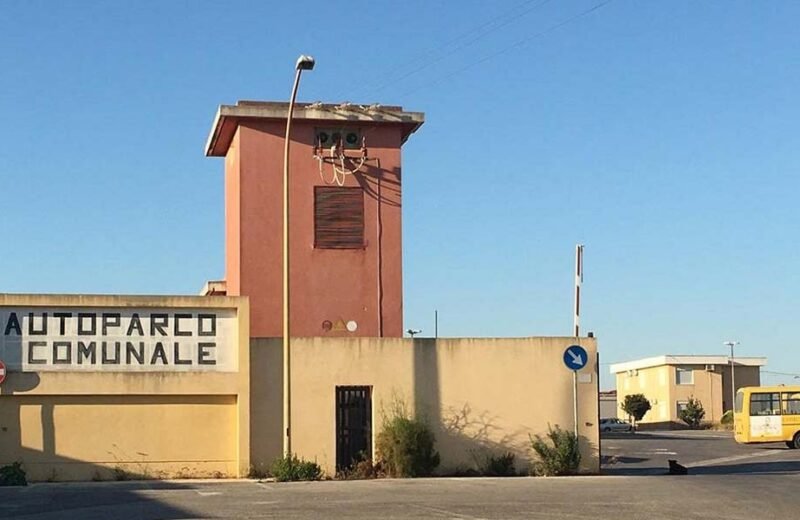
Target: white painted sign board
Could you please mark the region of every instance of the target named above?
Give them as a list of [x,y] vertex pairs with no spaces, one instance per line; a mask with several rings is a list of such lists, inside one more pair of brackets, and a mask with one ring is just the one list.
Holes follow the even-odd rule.
[[233,372],[238,370],[238,333],[236,309],[139,308],[131,307],[110,308],[38,307],[0,307],[0,357],[11,371],[34,372],[59,371],[110,372],[175,372],[208,371]]

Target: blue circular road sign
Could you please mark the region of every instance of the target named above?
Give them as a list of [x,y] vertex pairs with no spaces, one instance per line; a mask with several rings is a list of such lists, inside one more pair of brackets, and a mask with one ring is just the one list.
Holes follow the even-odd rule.
[[575,371],[579,370],[585,367],[588,361],[588,355],[585,349],[578,345],[571,345],[565,351],[563,357],[564,363],[568,369]]

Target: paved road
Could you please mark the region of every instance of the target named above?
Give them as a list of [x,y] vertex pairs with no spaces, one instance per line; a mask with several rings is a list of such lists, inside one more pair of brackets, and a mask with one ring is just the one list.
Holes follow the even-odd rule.
[[692,474],[711,474],[724,475],[742,473],[746,474],[785,473],[800,472],[800,450],[789,450],[782,444],[752,445],[741,445],[736,443],[729,432],[697,431],[676,431],[672,432],[641,432],[634,434],[608,434],[601,437],[601,447],[603,454],[603,473],[613,475],[656,475],[665,473],[669,459],[674,459],[683,465],[689,467]]
[[45,519],[184,519],[188,518],[267,519],[489,519],[577,519],[622,518],[627,520],[700,519],[753,520],[797,520],[800,507],[798,475],[735,475],[578,477],[574,478],[428,479],[397,481],[326,482],[283,484],[261,484],[250,482],[226,482],[203,484],[143,482],[56,485],[52,484],[35,485],[23,490],[0,490],[0,516],[22,520]]
[[[564,478],[432,479],[277,484],[248,481],[216,481],[205,483],[188,481],[63,484],[38,484],[23,488],[0,488],[0,517],[27,520],[76,519],[232,519],[461,519],[572,519],[623,518],[627,520],[705,519],[744,520],[798,520],[800,509],[800,450],[737,446],[729,436],[706,433],[638,434],[625,437],[615,436],[603,439],[603,449],[616,459],[608,459],[607,476]],[[676,458],[692,468],[688,476],[663,476],[667,458]]]

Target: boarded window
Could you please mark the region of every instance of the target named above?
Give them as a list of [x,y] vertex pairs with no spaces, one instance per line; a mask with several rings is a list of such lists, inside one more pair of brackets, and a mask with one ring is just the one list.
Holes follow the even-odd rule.
[[364,247],[364,209],[363,192],[361,188],[317,186],[315,190],[315,248],[347,249]]

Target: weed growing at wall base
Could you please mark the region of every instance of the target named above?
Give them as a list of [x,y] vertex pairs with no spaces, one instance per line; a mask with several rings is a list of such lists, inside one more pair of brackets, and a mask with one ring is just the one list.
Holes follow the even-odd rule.
[[515,455],[510,452],[506,452],[499,455],[485,454],[474,454],[472,455],[478,469],[474,471],[476,475],[494,477],[504,477],[517,476],[517,472],[515,466]]
[[377,453],[379,462],[389,477],[422,477],[431,475],[440,462],[440,457],[434,448],[435,437],[426,423],[415,417],[410,417],[402,405],[395,405],[391,415],[384,420],[383,429],[377,437],[376,442]]
[[298,481],[309,481],[320,480],[322,476],[322,471],[319,465],[315,462],[307,461],[294,455],[288,455],[277,459],[272,464],[270,472],[277,482]]
[[557,424],[555,427],[548,426],[548,432],[544,438],[538,434],[530,437],[531,446],[538,458],[533,467],[535,475],[546,476],[559,476],[576,474],[580,465],[581,457],[577,437],[573,432],[561,429]]
[[26,472],[23,470],[20,462],[14,462],[12,464],[0,467],[0,486],[26,486],[27,484]]

